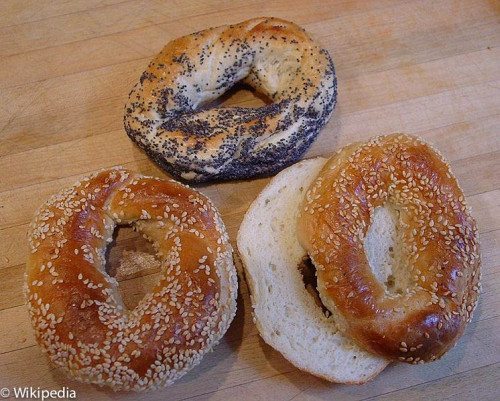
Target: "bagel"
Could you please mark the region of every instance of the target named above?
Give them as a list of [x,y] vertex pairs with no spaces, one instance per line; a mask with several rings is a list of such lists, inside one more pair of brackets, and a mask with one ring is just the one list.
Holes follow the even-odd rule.
[[[53,363],[78,380],[108,386],[115,390],[144,390],[169,385],[199,363],[204,354],[217,344],[226,331],[235,314],[237,283],[231,248],[223,222],[210,200],[196,191],[174,181],[142,176],[119,167],[93,174],[52,197],[38,211],[29,229],[28,236],[30,253],[27,263],[26,298],[37,341]],[[162,274],[149,294],[131,311],[125,309],[117,289],[118,282],[105,271],[105,251],[117,224],[132,225],[153,243],[162,264]]]
[[[195,182],[251,178],[255,176],[270,175],[297,161],[310,145],[329,118],[336,104],[337,84],[333,63],[327,51],[317,46],[302,28],[290,22],[274,18],[254,18],[238,24],[208,29],[173,40],[153,59],[132,90],[125,108],[124,127],[130,138],[164,169],[176,177]],[[203,108],[239,81],[244,82],[271,99],[272,103],[259,108],[227,107]]]
[[244,268],[246,280],[250,290],[254,321],[262,338],[298,368],[333,382],[352,383],[363,383],[376,376],[388,364],[387,360],[367,352],[339,331],[334,316],[327,316],[316,302],[314,295],[305,286],[298,267],[307,255],[306,250],[299,244],[297,229],[297,217],[307,189],[327,161],[324,157],[302,161],[284,170],[274,177],[251,205],[244,217],[237,236],[237,246]]
[[[344,148],[327,162],[307,192],[298,220],[299,241],[306,250],[316,268],[319,294],[323,303],[335,316],[339,329],[365,349],[382,357],[415,364],[436,360],[455,344],[470,320],[478,299],[480,270],[480,257],[476,224],[465,201],[463,193],[445,160],[428,145],[415,137],[399,134],[394,134],[375,138],[365,143],[357,143]],[[383,221],[381,232],[393,237],[393,245],[384,249],[384,241],[373,241],[380,233],[372,232],[371,224],[376,219]],[[375,271],[369,259],[369,255],[380,264]]]

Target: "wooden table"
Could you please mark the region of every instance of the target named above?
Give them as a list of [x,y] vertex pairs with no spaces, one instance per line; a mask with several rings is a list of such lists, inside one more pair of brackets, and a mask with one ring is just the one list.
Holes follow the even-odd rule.
[[[497,1],[411,0],[407,1],[303,0],[168,1],[96,0],[55,1],[2,0],[0,10],[0,387],[29,386],[56,389],[65,386],[75,390],[81,400],[121,399],[136,400],[202,399],[231,400],[429,399],[500,399],[500,286],[500,5]],[[96,169],[120,164],[147,174],[165,176],[125,135],[122,125],[123,107],[130,89],[150,59],[168,40],[195,31],[260,15],[271,15],[293,20],[305,27],[333,55],[339,79],[339,104],[334,115],[306,156],[326,155],[348,142],[395,131],[417,134],[434,144],[451,162],[480,226],[483,262],[483,293],[473,321],[456,347],[438,362],[416,367],[394,363],[371,383],[361,386],[334,385],[301,372],[261,340],[252,321],[248,290],[242,282],[237,316],[225,338],[203,362],[170,389],[142,394],[115,393],[70,381],[50,366],[35,343],[21,292],[26,254],[25,233],[34,209],[59,188]],[[244,212],[268,179],[200,187],[219,206],[233,241]],[[131,232],[123,228],[108,263],[116,267],[124,249],[143,251],[147,246]],[[130,306],[146,292],[155,274],[123,280],[120,287]],[[262,104],[250,91],[234,92],[225,103],[252,106]]]

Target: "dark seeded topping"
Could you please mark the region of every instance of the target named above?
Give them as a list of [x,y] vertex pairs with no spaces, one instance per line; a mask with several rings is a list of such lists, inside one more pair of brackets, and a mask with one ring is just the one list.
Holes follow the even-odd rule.
[[[336,104],[337,84],[333,63],[327,51],[316,46],[302,29],[291,23],[275,19],[253,19],[240,24],[201,31],[169,43],[151,63],[130,94],[125,113],[124,123],[127,134],[160,165],[174,176],[193,181],[240,179],[272,174],[296,161],[307,150],[329,118]],[[219,107],[206,109],[202,106],[220,96],[241,80],[267,96],[274,102],[259,108]]]

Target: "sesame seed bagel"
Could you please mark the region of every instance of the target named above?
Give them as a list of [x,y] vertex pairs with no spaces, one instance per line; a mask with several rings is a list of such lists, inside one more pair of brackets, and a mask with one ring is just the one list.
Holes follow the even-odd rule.
[[[210,200],[196,191],[174,181],[143,176],[120,168],[113,168],[92,175],[55,195],[40,208],[30,226],[28,235],[30,254],[27,264],[27,302],[37,341],[53,363],[78,380],[108,386],[115,390],[143,390],[169,385],[199,363],[201,359],[223,336],[234,316],[236,308],[237,279],[227,234],[217,211]],[[132,310],[126,310],[117,290],[118,283],[105,272],[105,251],[117,224],[131,225],[142,233],[153,244],[162,263],[162,274],[149,294]]]
[[[195,182],[236,179],[272,174],[298,160],[311,144],[330,116],[336,103],[337,88],[334,67],[328,52],[315,44],[302,28],[290,22],[274,18],[254,18],[238,24],[208,29],[173,40],[153,59],[132,90],[125,110],[124,125],[129,137],[163,168],[176,177]],[[270,98],[272,103],[259,108],[228,107],[202,108],[231,88],[237,81],[243,81]]]
[[[437,359],[453,346],[461,335],[477,303],[479,287],[480,259],[476,224],[465,202],[464,196],[448,165],[437,152],[417,138],[400,134],[392,134],[345,147],[328,161],[308,190],[298,221],[300,242],[307,251],[317,270],[318,288],[322,301],[337,318],[340,329],[367,350],[385,357],[416,364]],[[380,245],[369,240],[371,224],[383,210],[394,219],[395,230],[391,235],[395,238],[394,245],[388,248],[388,253],[392,254],[391,271],[381,280],[374,272],[366,254],[375,252]]]
[[278,351],[288,360],[300,369],[333,382],[356,384],[364,383],[378,375],[387,365],[389,361],[360,347],[348,336],[339,331],[335,317],[324,311],[314,289],[316,283],[307,281],[307,271],[303,267],[307,253],[299,243],[297,229],[297,217],[308,187],[313,181],[328,159],[316,158],[301,161],[285,169],[275,176],[252,203],[245,215],[238,232],[237,245],[250,293],[253,319],[260,334],[264,341]]

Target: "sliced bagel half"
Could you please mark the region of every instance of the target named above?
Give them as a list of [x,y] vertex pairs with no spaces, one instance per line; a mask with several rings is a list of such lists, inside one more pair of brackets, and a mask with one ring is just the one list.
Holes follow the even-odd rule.
[[311,290],[311,285],[306,288],[303,275],[299,267],[307,258],[306,252],[299,243],[296,224],[299,208],[309,186],[316,177],[328,159],[316,158],[302,161],[284,170],[274,177],[251,205],[245,216],[238,232],[237,245],[244,266],[246,279],[251,293],[254,321],[264,341],[277,350],[294,365],[300,369],[333,382],[360,384],[372,379],[386,367],[389,361],[365,351],[340,332],[334,317],[318,304],[319,300]]

